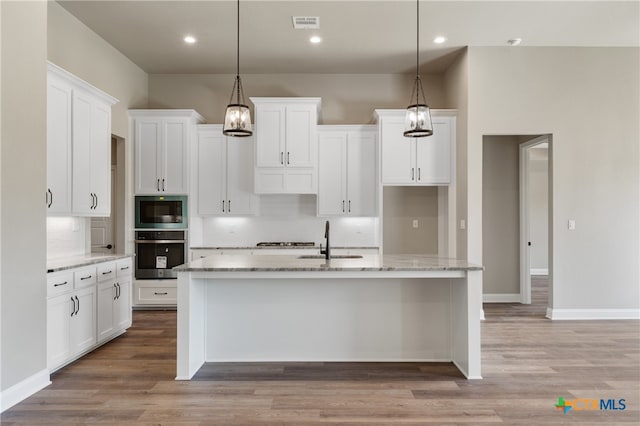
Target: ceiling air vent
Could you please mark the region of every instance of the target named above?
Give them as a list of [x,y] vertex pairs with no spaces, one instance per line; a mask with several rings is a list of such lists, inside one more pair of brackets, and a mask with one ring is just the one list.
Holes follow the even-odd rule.
[[310,17],[292,16],[293,23],[294,29],[319,29],[320,27],[319,17]]

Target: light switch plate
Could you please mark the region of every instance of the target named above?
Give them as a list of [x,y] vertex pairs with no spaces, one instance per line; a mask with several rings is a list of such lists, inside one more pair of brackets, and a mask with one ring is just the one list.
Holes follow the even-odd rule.
[[466,221],[463,219],[461,219],[460,222],[460,229],[462,230],[466,229]]
[[417,219],[414,219],[412,224],[413,228],[417,228],[419,227],[419,223]]
[[571,230],[575,230],[576,228],[576,221],[572,219],[568,220],[568,229]]

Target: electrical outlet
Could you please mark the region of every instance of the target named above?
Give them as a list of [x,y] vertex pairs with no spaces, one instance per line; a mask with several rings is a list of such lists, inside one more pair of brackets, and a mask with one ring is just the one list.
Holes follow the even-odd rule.
[[461,219],[460,222],[460,226],[459,226],[461,230],[467,229],[466,228],[466,221],[463,219]]
[[572,219],[568,220],[568,229],[571,230],[575,230],[576,228],[576,221]]
[[413,228],[417,228],[419,227],[419,223],[417,219],[414,219],[412,223]]

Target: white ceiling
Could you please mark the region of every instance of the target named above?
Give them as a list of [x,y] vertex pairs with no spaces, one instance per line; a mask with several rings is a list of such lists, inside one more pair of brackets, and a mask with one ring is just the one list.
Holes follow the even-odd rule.
[[[241,59],[241,73],[399,73],[415,71],[416,33],[415,0],[380,1],[350,0],[343,1],[311,0],[294,1],[240,0]],[[520,48],[531,46],[640,46],[640,1],[454,1],[436,1],[422,0],[420,4],[421,62],[427,72],[442,72],[464,46],[506,46],[508,38],[523,38]],[[232,0],[116,1],[58,1],[60,4],[148,73],[235,73],[236,35],[236,2]],[[294,30],[291,18],[295,16],[320,16],[321,30]],[[187,33],[199,39],[195,45],[186,45],[182,40]],[[308,40],[312,33],[324,38],[320,45],[311,45]],[[431,42],[436,35],[446,35],[447,42],[439,46]]]

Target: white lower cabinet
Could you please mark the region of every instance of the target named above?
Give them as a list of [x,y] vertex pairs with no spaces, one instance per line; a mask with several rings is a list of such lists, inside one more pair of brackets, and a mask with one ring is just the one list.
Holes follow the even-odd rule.
[[54,371],[119,334],[131,325],[131,258],[48,274],[47,281],[47,366],[50,371]]
[[137,307],[145,307],[176,306],[177,302],[177,279],[165,279],[161,280],[136,280],[134,284],[134,296],[133,304]]

